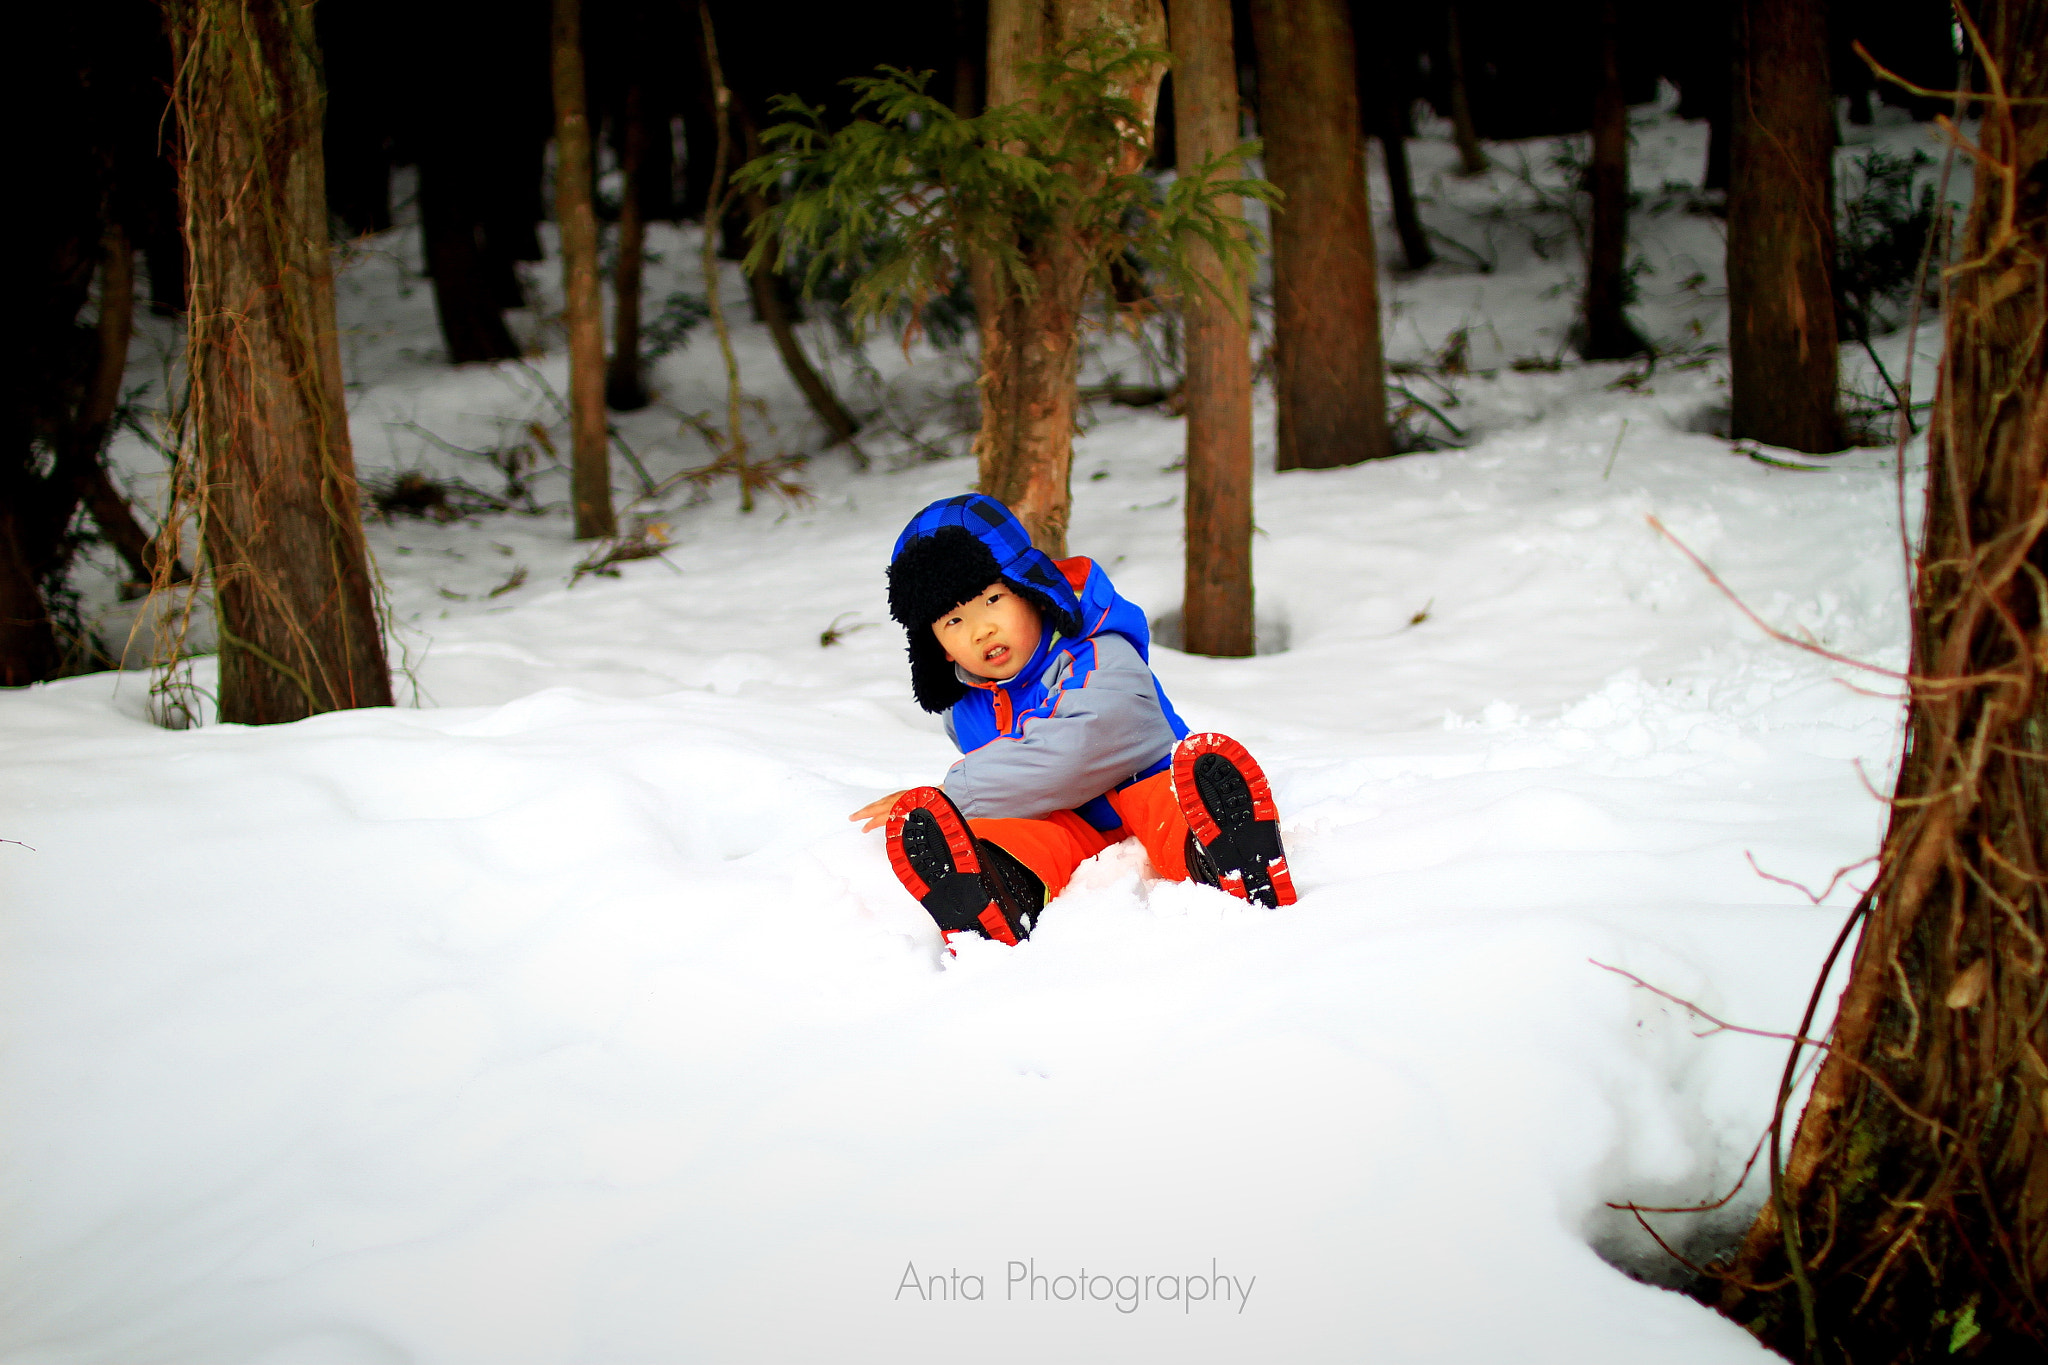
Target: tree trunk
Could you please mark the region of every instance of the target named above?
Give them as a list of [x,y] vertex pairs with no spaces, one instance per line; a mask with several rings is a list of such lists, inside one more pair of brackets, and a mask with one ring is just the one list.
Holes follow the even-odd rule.
[[621,411],[638,411],[650,402],[642,377],[640,353],[640,317],[644,247],[644,227],[641,176],[646,140],[642,109],[643,93],[637,79],[628,85],[621,103],[619,139],[622,186],[614,286],[613,345],[605,383],[605,406]]
[[1415,92],[1411,78],[1413,55],[1404,45],[1405,33],[1382,19],[1381,29],[1357,44],[1357,84],[1368,131],[1381,143],[1389,191],[1390,209],[1408,270],[1421,270],[1436,259],[1417,211],[1406,144],[1410,131],[1410,114]]
[[450,364],[466,364],[518,358],[520,351],[503,318],[501,296],[483,245],[476,197],[478,190],[466,149],[449,143],[445,132],[430,133],[436,143],[420,155],[419,195],[428,272],[432,281],[437,317]]
[[1729,184],[1730,144],[1732,137],[1732,113],[1723,107],[1708,114],[1709,131],[1708,146],[1702,178],[1701,189],[1727,191]]
[[1257,49],[1267,176],[1285,195],[1273,225],[1274,314],[1279,469],[1343,466],[1393,454],[1386,412],[1377,297],[1377,260],[1366,188],[1351,24],[1343,0],[1252,0],[1251,13]]
[[[1252,509],[1251,374],[1248,327],[1249,303],[1244,279],[1233,279],[1215,254],[1197,247],[1191,263],[1217,294],[1191,292],[1184,300],[1187,423],[1183,648],[1191,653],[1236,657],[1252,655],[1254,647],[1254,590],[1251,559]],[[1175,63],[1173,93],[1179,162],[1184,173],[1235,148],[1239,139],[1238,97],[1230,0],[1170,0],[1169,29]]]
[[1835,141],[1824,4],[1777,0],[1740,0],[1736,7],[1736,72],[1731,104],[1732,136],[1726,255],[1730,311],[1731,435],[1797,451],[1832,452],[1842,447],[1842,427],[1837,404],[1837,327],[1831,280],[1834,246],[1830,165]]
[[1483,175],[1488,169],[1488,160],[1480,145],[1471,108],[1470,85],[1465,58],[1463,27],[1459,4],[1451,3],[1445,7],[1451,108],[1454,138],[1460,157],[1460,173],[1467,176]]
[[179,74],[173,99],[186,151],[182,171],[191,295],[188,343],[190,445],[181,460],[214,580],[220,647],[219,717],[226,723],[276,723],[335,709],[392,704],[389,676],[361,526],[337,345],[321,148],[321,105],[310,6],[285,0],[166,0]]
[[[117,227],[109,229],[105,240],[97,325],[98,352],[92,384],[66,435],[61,461],[76,493],[137,582],[146,585],[154,579],[156,550],[151,537],[140,527],[127,500],[115,486],[101,458],[111,425],[118,410],[132,332],[135,281],[134,253],[124,233]],[[172,570],[174,580],[186,577],[180,565]]]
[[[974,445],[981,490],[1008,505],[1031,533],[1035,544],[1057,558],[1065,555],[1080,319],[1088,288],[1089,248],[1073,229],[1057,229],[1024,246],[1026,265],[1037,279],[1037,290],[1027,299],[1008,287],[984,263],[971,266],[981,333],[981,424]],[[1159,0],[990,0],[987,104],[991,108],[1035,97],[1025,64],[1055,53],[1096,27],[1120,27],[1145,46],[1163,47],[1167,36]],[[1139,73],[1125,93],[1147,113],[1146,129],[1127,142],[1115,163],[1081,171],[1104,179],[1133,171],[1143,162],[1163,66]]]
[[1029,299],[1012,289],[1001,290],[995,309],[983,311],[980,388],[982,420],[974,445],[981,490],[1010,507],[1031,533],[1034,544],[1056,558],[1066,557],[1073,427],[1077,401],[1078,331],[1087,283],[1085,257],[1073,242],[1058,239],[1034,248],[1029,260],[1039,286]]
[[1407,269],[1420,270],[1433,263],[1435,257],[1416,207],[1410,164],[1406,154],[1405,137],[1397,125],[1386,123],[1377,134],[1383,151],[1393,219]]
[[592,199],[592,140],[588,117],[581,35],[581,0],[553,0],[551,63],[557,153],[555,177],[556,214],[560,238],[569,354],[574,536],[578,539],[597,539],[615,535],[608,457],[608,431],[604,400],[604,362],[598,231]]
[[953,65],[951,99],[951,110],[961,118],[973,118],[981,112],[981,64],[986,50],[985,13],[986,5],[965,0],[952,0]]
[[1595,95],[1591,159],[1588,175],[1592,204],[1590,241],[1587,250],[1580,351],[1586,360],[1613,360],[1641,354],[1647,347],[1626,317],[1626,241],[1628,206],[1628,117],[1620,70],[1619,19],[1616,0],[1601,0],[1599,7],[1599,84]]
[[[690,82],[677,110],[683,127],[684,159],[681,170],[678,211],[682,220],[704,220],[707,231],[713,228],[706,214],[719,137],[720,116],[708,82]],[[685,49],[678,52],[677,61],[692,70],[705,71],[707,63],[702,44],[702,0],[680,0],[683,13],[682,34]]]
[[1782,1176],[1726,1281],[1721,1307],[1775,1349],[1805,1362],[2038,1361],[2048,1352],[2048,938],[2048,624],[2041,587],[2048,557],[2048,111],[2048,0],[1987,0],[1973,7],[2009,99],[1987,106],[1962,264],[1950,268],[1944,371],[1930,435],[1924,537],[1917,564],[1908,740],[1881,862],[1832,1037]]
[[[786,370],[830,438],[827,444],[833,446],[850,441],[859,431],[860,424],[809,361],[796,334],[784,288],[786,283],[773,268],[764,268],[747,276],[755,311],[767,327]],[[748,195],[749,211],[758,218],[767,208],[757,195]],[[857,452],[857,460],[864,465],[866,459]],[[778,253],[771,253],[769,259],[775,259]]]
[[[786,371],[829,436],[828,446],[851,442],[861,425],[807,358],[794,327],[801,317],[791,305],[797,294],[787,277],[770,266],[748,275],[750,295],[756,315],[768,329]],[[750,159],[761,155],[758,129],[742,106],[734,111],[742,124],[746,154]],[[741,197],[741,205],[748,220],[758,220],[768,212],[769,203],[759,192],[747,191]],[[867,457],[854,446],[855,464],[865,469]],[[769,262],[781,258],[779,243],[766,254]]]
[[[36,537],[28,523],[34,521],[19,498],[21,488],[0,485],[0,687],[22,686],[53,677],[61,658],[32,561]],[[5,475],[5,485],[23,485],[27,480],[14,476],[11,467]]]

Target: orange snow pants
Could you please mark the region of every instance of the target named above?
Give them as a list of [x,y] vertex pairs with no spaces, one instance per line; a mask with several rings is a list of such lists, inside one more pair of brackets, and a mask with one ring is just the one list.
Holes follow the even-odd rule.
[[977,838],[987,839],[1026,865],[1044,884],[1048,903],[1061,892],[1080,863],[1129,837],[1136,836],[1147,851],[1155,871],[1163,878],[1179,881],[1189,880],[1184,851],[1190,828],[1173,794],[1170,771],[1163,771],[1105,796],[1122,820],[1120,828],[1101,832],[1072,811],[1059,811],[1041,818],[972,819],[967,822]]

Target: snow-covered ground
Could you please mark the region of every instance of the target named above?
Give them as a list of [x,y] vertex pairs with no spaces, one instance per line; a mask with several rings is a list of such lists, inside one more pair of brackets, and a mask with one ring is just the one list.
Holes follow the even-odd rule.
[[[913,704],[881,570],[900,525],[974,473],[880,436],[871,473],[827,453],[805,471],[815,499],[738,514],[730,482],[636,505],[672,549],[577,582],[558,472],[536,481],[547,513],[371,523],[406,704],[270,728],[157,728],[147,672],[102,673],[0,696],[0,989],[0,1215],[11,1265],[0,1306],[0,1361],[300,1365],[731,1361],[1741,1361],[1764,1354],[1739,1328],[1662,1287],[1659,1253],[1609,1201],[1682,1204],[1725,1192],[1765,1124],[1783,1046],[1708,1026],[1602,963],[1753,1028],[1793,1026],[1858,878],[1815,905],[1752,867],[1815,887],[1875,850],[1900,708],[1876,680],[1765,638],[1645,521],[1653,514],[1776,626],[1881,666],[1905,662],[1898,495],[1889,451],[1853,451],[1812,472],[1762,464],[1706,433],[1726,382],[1717,356],[1518,372],[1506,362],[1560,352],[1576,255],[1500,218],[1492,274],[1450,264],[1388,283],[1390,354],[1423,365],[1465,326],[1472,373],[1401,378],[1472,436],[1469,449],[1258,479],[1257,590],[1269,654],[1234,662],[1156,651],[1156,670],[1187,720],[1244,739],[1273,775],[1302,901],[1275,913],[1151,877],[1134,844],[1086,866],[1023,948],[970,943],[954,960],[847,811],[943,772],[947,740]],[[404,230],[357,253],[341,284],[358,461],[371,480],[414,468],[497,487],[489,467],[427,443],[502,449],[552,427],[564,360],[454,372],[436,362],[430,298]],[[1105,406],[1077,449],[1072,543],[1159,615],[1179,598],[1181,422]],[[1720,335],[1718,220],[1645,206],[1643,325],[1675,351]],[[679,417],[723,402],[703,333],[656,370],[666,405],[620,425],[657,480],[707,458]],[[1514,181],[1452,182],[1447,144],[1415,145],[1433,221],[1455,236]],[[741,326],[742,366],[790,449],[814,438],[759,329]],[[1646,115],[1638,132],[1638,187],[1695,173],[1702,130]],[[1656,1220],[1674,1243],[1709,1250],[1756,1207],[1757,1180],[1720,1216]],[[693,234],[665,233],[652,297],[695,284]],[[879,344],[873,361],[907,395],[944,365]],[[87,603],[117,638],[132,617],[89,582]],[[117,451],[143,489],[161,466],[133,439]],[[1139,362],[1106,346],[1098,372]]]

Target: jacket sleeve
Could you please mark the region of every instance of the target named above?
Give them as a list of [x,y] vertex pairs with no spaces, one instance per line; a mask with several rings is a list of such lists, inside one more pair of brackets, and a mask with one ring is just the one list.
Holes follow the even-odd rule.
[[951,768],[942,786],[968,818],[1036,817],[1083,804],[1160,760],[1172,749],[1176,738],[1159,704],[1152,674],[1131,644],[1119,635],[1108,634],[1076,643],[1069,652],[1043,704],[1021,717],[1012,734],[1001,736],[964,755]]

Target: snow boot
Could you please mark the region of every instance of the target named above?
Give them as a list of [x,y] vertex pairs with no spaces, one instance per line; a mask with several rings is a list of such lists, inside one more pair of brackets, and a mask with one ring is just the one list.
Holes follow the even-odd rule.
[[995,844],[975,838],[960,811],[940,788],[926,787],[905,792],[892,810],[887,829],[887,849],[897,877],[933,918],[949,946],[957,935],[970,932],[1013,946],[1029,936],[1044,902],[1044,884],[1029,868]]
[[1190,830],[1186,860],[1192,879],[1270,908],[1294,904],[1297,898],[1288,868],[1268,778],[1241,744],[1219,733],[1187,735],[1174,749],[1171,771],[1174,795]]

